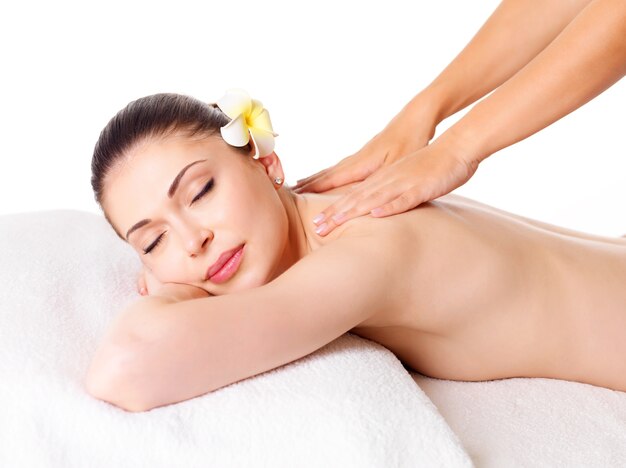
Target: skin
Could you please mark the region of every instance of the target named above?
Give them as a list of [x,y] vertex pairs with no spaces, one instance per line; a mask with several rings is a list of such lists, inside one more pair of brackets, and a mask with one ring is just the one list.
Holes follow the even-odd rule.
[[[203,288],[210,294],[219,295],[249,289],[269,282],[310,251],[302,229],[296,229],[295,204],[286,198],[285,190],[276,190],[269,184],[267,170],[284,178],[278,158],[271,162],[266,159],[268,169],[260,162],[241,154],[218,137],[192,139],[178,135],[142,144],[106,177],[103,206],[117,231],[124,235],[131,226],[145,218],[159,219],[160,223],[151,223],[133,232],[127,240],[139,255],[145,267],[162,282],[183,283]],[[236,282],[220,285],[203,280],[208,267],[215,262],[221,253],[237,246],[246,241],[247,256],[254,259],[260,267],[247,273]],[[170,200],[166,194],[171,182],[184,165],[203,159],[208,161],[194,165],[188,170],[174,197]],[[193,204],[190,203],[212,176],[216,185],[204,197]],[[145,256],[144,251],[162,232],[166,232],[160,244]],[[198,261],[205,239],[210,245],[210,255]]]
[[[348,182],[364,180],[361,184],[320,211],[323,216],[315,221],[324,236],[346,221],[362,215],[387,216],[402,212],[448,193],[467,182],[477,170],[479,163],[498,151],[530,136],[582,106],[621,79],[626,72],[626,4],[623,0],[550,0],[538,2],[527,0],[504,0],[470,42],[433,82],[417,95],[389,124],[386,128],[357,153],[341,161],[337,165],[303,180],[299,185],[301,191],[319,192]],[[439,122],[493,91],[429,145],[425,146],[432,137]]]
[[[92,362],[86,379],[88,392],[129,411],[143,411],[198,396],[305,356],[348,331],[382,344],[396,354],[404,365],[433,378],[476,381],[516,377],[540,377],[570,380],[626,392],[625,335],[626,240],[595,236],[524,218],[451,194],[396,216],[378,219],[367,217],[355,218],[321,239],[305,221],[349,186],[323,194],[296,194],[271,182],[276,176],[285,178],[276,153],[257,160],[240,155],[219,138],[194,139],[172,137],[148,142],[135,149],[106,180],[104,207],[116,230],[123,233],[146,216],[156,221],[131,235],[130,243],[139,253],[164,230],[168,237],[153,255],[140,257],[163,286],[148,297],[141,297],[117,317]],[[237,273],[224,284],[215,284],[201,277],[218,255],[245,241],[245,254]],[[166,198],[170,182],[184,165],[208,157],[208,164],[198,164],[184,178],[174,199]],[[215,188],[193,206],[188,203],[211,176],[215,177]]]

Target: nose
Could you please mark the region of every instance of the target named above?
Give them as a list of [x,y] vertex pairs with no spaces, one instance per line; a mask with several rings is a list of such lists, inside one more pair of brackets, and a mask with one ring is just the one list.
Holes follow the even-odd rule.
[[214,235],[212,230],[208,228],[204,220],[190,216],[177,215],[170,218],[170,223],[180,242],[183,250],[190,257],[195,257],[204,251],[208,247],[209,241],[213,241]]
[[204,229],[200,229],[194,233],[190,233],[186,235],[185,242],[185,248],[188,253],[190,257],[194,257],[203,252],[207,245],[209,241],[213,239],[213,234],[211,231]]

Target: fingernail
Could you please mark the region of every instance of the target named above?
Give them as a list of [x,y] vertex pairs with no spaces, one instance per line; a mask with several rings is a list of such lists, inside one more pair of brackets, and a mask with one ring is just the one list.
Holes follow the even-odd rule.
[[346,218],[346,213],[342,212],[336,214],[331,217],[336,224]]
[[318,235],[319,234],[327,227],[327,223],[324,223],[318,227],[315,231]]
[[326,216],[322,213],[316,215],[312,220],[314,224],[319,224],[325,217]]
[[139,292],[141,296],[142,295],[145,295],[147,291],[145,287],[142,287]]

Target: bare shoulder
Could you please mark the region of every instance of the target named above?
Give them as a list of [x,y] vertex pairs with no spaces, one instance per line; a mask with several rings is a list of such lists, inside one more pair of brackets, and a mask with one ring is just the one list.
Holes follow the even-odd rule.
[[365,319],[380,310],[390,307],[389,299],[396,285],[392,272],[400,257],[392,232],[388,223],[377,220],[346,223],[345,228],[337,232],[333,239],[306,256],[266,286],[267,294],[276,294],[284,300],[293,300],[293,302],[314,301],[317,308],[325,307],[331,309],[359,309],[365,314],[361,317]]

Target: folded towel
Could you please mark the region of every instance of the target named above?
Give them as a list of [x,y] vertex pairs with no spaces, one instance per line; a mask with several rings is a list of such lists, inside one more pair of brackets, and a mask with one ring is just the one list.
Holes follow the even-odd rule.
[[141,266],[135,252],[117,238],[102,216],[73,210],[54,210],[0,216],[0,381],[0,467],[45,467],[227,467],[261,466],[275,467],[369,467],[472,466],[471,460],[432,402],[416,384],[393,353],[378,344],[348,333],[317,351],[287,365],[247,379],[190,400],[140,413],[130,413],[90,396],[84,389],[84,379],[89,363],[112,318],[138,296],[134,285]]

